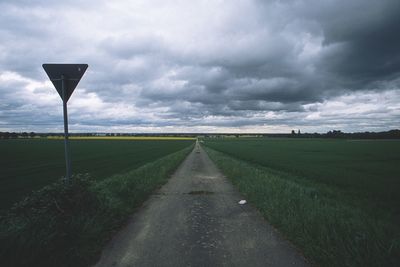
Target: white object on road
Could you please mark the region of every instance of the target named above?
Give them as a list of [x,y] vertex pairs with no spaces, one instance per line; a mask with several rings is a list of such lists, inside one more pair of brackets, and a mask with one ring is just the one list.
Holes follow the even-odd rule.
[[240,200],[238,203],[238,204],[243,205],[247,203],[247,201],[245,200]]

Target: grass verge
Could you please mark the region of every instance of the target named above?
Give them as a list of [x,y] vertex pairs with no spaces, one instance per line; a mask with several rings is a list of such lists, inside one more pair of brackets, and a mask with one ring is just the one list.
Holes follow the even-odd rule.
[[65,184],[61,180],[33,193],[22,201],[17,203],[8,213],[0,218],[0,266],[87,266],[94,263],[104,245],[112,236],[115,231],[122,226],[131,213],[147,198],[152,191],[166,182],[169,176],[178,166],[191,150],[192,146],[164,157],[125,174],[113,176],[98,182],[85,175],[77,175],[71,184]]
[[329,196],[316,184],[306,184],[299,183],[302,179],[283,173],[236,159],[206,147],[206,151],[222,172],[230,178],[234,184],[250,203],[257,207],[266,219],[277,228],[290,240],[303,251],[305,257],[321,266],[399,266],[400,260],[400,236],[398,226],[371,216],[367,213]]

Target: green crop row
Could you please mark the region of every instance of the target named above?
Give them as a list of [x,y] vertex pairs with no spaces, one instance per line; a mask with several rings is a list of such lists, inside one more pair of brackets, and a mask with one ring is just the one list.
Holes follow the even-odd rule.
[[400,235],[398,226],[394,225],[390,222],[371,216],[365,212],[337,199],[334,190],[311,181],[305,183],[303,179],[287,173],[274,170],[237,159],[206,147],[206,151],[219,168],[231,179],[234,184],[250,203],[256,206],[267,220],[277,228],[303,252],[306,258],[321,266],[399,266],[400,260]]
[[[65,175],[64,145],[63,140],[31,139],[23,140],[0,140],[0,185],[0,210],[9,208],[12,204],[31,192],[51,183]],[[150,162],[191,145],[194,140],[71,140],[70,147],[72,158],[72,169],[73,173],[88,173],[97,180],[100,180],[118,173],[124,173]]]
[[104,244],[111,238],[116,229],[120,228],[126,221],[129,215],[146,199],[153,190],[165,183],[172,172],[194,147],[190,146],[179,151],[142,166],[132,171],[100,180],[92,179],[86,175],[80,175],[73,177],[72,182],[67,184],[60,180],[33,193],[15,205],[7,214],[0,217],[0,266],[87,266],[93,264],[98,257]]
[[243,138],[236,139],[205,140],[205,144],[213,149],[227,154],[239,159],[275,170],[283,171],[301,179],[303,183],[312,183],[324,186],[335,193],[340,193],[341,201],[345,201],[351,205],[356,205],[368,212],[373,216],[384,217],[400,225],[400,140],[341,140],[319,139],[294,139],[260,138],[255,139]]

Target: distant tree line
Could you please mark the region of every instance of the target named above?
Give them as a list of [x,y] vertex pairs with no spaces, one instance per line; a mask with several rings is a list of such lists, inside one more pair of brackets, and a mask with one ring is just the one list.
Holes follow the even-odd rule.
[[[69,136],[83,136],[87,137],[96,136],[141,136],[174,137],[196,137],[200,134],[194,133],[69,133]],[[51,133],[19,132],[0,132],[0,139],[12,139],[23,138],[46,137],[63,137],[65,133]]]
[[400,139],[400,132],[399,128],[398,129],[380,132],[364,132],[346,133],[339,130],[333,130],[326,133],[303,133],[299,130],[292,130],[291,133],[259,134],[260,133],[254,134],[218,134],[201,134],[201,136],[208,138],[220,138],[229,137],[233,138],[244,137],[266,137],[289,138],[324,138],[347,139]]
[[297,133],[293,130],[289,137],[302,138],[326,138],[349,139],[400,139],[400,132],[399,128],[398,129],[380,132],[364,132],[346,133],[339,130],[333,130],[326,133],[300,133],[300,129]]
[[[400,139],[400,130],[398,129],[380,132],[364,132],[346,133],[339,130],[333,130],[326,133],[301,133],[300,130],[292,130],[291,133],[265,134],[240,134],[234,133],[230,134],[200,133],[149,133],[145,134],[141,133],[70,133],[70,136],[152,136],[175,137],[194,137],[217,138],[232,137],[236,138],[243,137],[272,137],[305,138],[325,138],[348,139]],[[0,132],[0,139],[6,139],[29,138],[55,136],[63,137],[63,133],[46,133],[24,132]]]
[[0,139],[8,139],[25,138],[33,138],[37,135],[36,134],[35,132],[18,132],[20,133],[12,132],[0,132]]

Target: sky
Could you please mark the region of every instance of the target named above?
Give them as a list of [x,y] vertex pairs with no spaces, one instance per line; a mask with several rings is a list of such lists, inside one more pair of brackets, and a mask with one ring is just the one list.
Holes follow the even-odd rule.
[[331,130],[341,130],[346,132],[381,131],[400,128],[400,0],[285,0],[213,0],[130,0],[85,0],[0,0],[0,131],[63,132],[62,101],[42,68],[42,63],[88,63],[89,68],[68,102],[69,127],[71,132],[106,132],[173,133],[181,132],[286,133],[299,129],[303,132],[325,132]]

